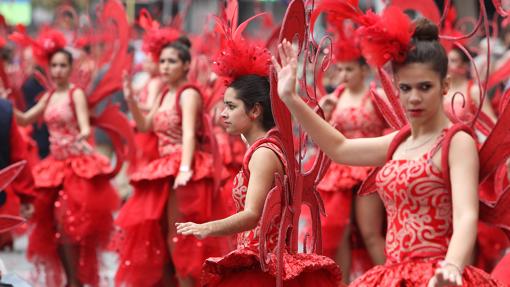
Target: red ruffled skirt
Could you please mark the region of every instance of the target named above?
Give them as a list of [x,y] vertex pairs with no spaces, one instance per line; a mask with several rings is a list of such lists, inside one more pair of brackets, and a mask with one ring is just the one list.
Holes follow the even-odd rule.
[[51,156],[41,161],[33,170],[34,179],[37,190],[37,197],[34,204],[35,212],[32,218],[33,228],[29,238],[28,252],[28,258],[35,263],[39,271],[45,271],[47,286],[60,286],[62,281],[62,268],[58,255],[58,244],[69,244],[76,247],[78,255],[78,264],[76,268],[79,280],[83,283],[96,286],[99,282],[98,252],[107,246],[113,227],[112,212],[118,208],[119,202],[117,193],[110,183],[110,179],[103,175],[111,170],[108,160],[98,154],[72,156],[64,160],[58,160]]
[[[426,286],[433,275],[437,267],[438,260],[425,260],[415,259],[401,263],[381,265],[375,267],[371,269],[362,276],[349,285],[352,286],[361,286],[366,287],[373,286],[390,287],[413,286]],[[481,270],[471,266],[467,266],[464,271],[463,278],[463,286],[468,287],[486,287],[507,286],[491,278],[490,275]]]
[[152,132],[147,133],[136,133],[134,138],[137,149],[136,160],[136,164],[130,163],[128,171],[129,174],[135,172],[155,159],[159,158],[158,145],[158,137]]
[[341,240],[344,231],[350,222],[352,201],[353,199],[353,188],[360,184],[368,175],[371,169],[364,167],[356,167],[348,166],[332,163],[324,177],[318,185],[317,189],[323,200],[325,209],[327,216],[322,216],[321,219],[323,246],[323,254],[331,258],[335,258],[337,250]]
[[[202,285],[209,287],[217,286],[228,287],[232,286],[255,287],[271,287],[276,286],[277,266],[277,260],[273,254],[269,259],[268,270],[264,272],[261,268],[258,253],[246,248],[236,250],[221,258],[209,258],[204,264],[202,276]],[[341,273],[339,268],[330,258],[314,254],[292,254],[284,253],[283,260],[283,268],[282,272],[283,286],[287,287],[310,286],[330,286],[334,287],[341,286]]]
[[[172,190],[173,181],[179,170],[181,153],[177,152],[160,158],[151,162],[142,169],[132,174],[131,182],[135,189],[134,193],[121,210],[115,222],[121,229],[113,244],[119,255],[119,268],[115,277],[116,284],[127,286],[151,286],[161,281],[165,268],[169,274],[172,262],[177,275],[182,278],[190,277],[199,278],[202,265],[206,258],[223,254],[228,252],[223,240],[216,238],[204,240],[199,240],[192,236],[175,235],[175,222],[185,222],[189,221],[201,223],[217,218],[217,214],[222,214],[221,205],[215,204],[213,210],[213,199],[212,158],[210,154],[200,151],[194,151],[193,176],[186,186]],[[172,245],[173,253],[169,254],[169,245]]]

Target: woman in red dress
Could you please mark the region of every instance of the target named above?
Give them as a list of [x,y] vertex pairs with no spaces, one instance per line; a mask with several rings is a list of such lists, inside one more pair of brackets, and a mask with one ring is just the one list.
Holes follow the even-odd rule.
[[[451,80],[451,87],[444,99],[444,107],[447,114],[451,121],[459,120],[465,123],[469,123],[473,120],[478,109],[480,98],[480,90],[478,85],[474,80],[469,78],[470,72],[470,59],[465,55],[463,51],[456,47],[453,47],[448,53],[448,57],[449,61],[448,66],[448,74]],[[482,110],[494,123],[496,120],[496,115],[489,102],[489,98],[486,98],[482,105]],[[460,93],[464,96],[455,96]]]
[[25,113],[15,110],[16,121],[21,125],[30,125],[42,117],[49,128],[51,155],[35,165],[32,172],[38,193],[35,203],[35,212],[33,218],[33,229],[29,239],[28,258],[45,271],[47,286],[61,286],[61,270],[64,269],[68,286],[82,286],[88,284],[95,286],[99,284],[98,252],[107,245],[113,226],[112,212],[119,206],[117,193],[111,184],[109,174],[112,169],[108,160],[94,151],[87,141],[90,134],[90,127],[86,96],[83,91],[69,82],[73,61],[72,54],[65,49],[65,37],[57,31],[45,30],[38,40],[46,46],[37,53],[40,64],[49,65],[50,75],[56,87],[43,95],[37,104]]
[[[283,212],[283,206],[266,231],[262,226],[262,219],[267,206],[266,198],[276,184],[276,180],[291,172],[287,167],[288,162],[271,112],[270,85],[267,76],[269,70],[270,56],[268,51],[239,39],[230,42],[217,61],[219,67],[217,73],[224,77],[229,77],[232,82],[224,93],[225,108],[221,114],[228,133],[243,135],[250,146],[244,157],[242,169],[235,178],[232,194],[238,212],[226,218],[201,224],[192,222],[177,223],[177,232],[186,235],[193,235],[201,239],[213,236],[226,236],[237,234],[237,249],[221,258],[209,258],[204,265],[202,281],[203,286],[275,286],[277,278],[283,280],[283,286],[338,286],[341,276],[339,269],[331,259],[314,254],[292,254],[287,243],[279,247],[279,217]],[[277,256],[277,248],[283,248],[281,262]],[[261,254],[267,254],[268,261],[263,259]]]
[[[163,90],[155,91],[157,95],[152,108],[145,116],[136,103],[127,76],[124,81],[124,92],[137,127],[140,132],[153,131],[158,138],[159,157],[131,174],[131,182],[135,189],[134,194],[122,208],[115,223],[122,229],[122,237],[117,246],[120,258],[119,268],[115,279],[117,284],[131,286],[152,286],[158,284],[171,285],[172,279],[170,275],[174,269],[180,287],[197,285],[203,261],[210,256],[222,254],[221,244],[216,240],[201,241],[192,236],[176,235],[174,222],[191,220],[199,222],[204,222],[212,219],[213,210],[213,160],[208,148],[204,131],[205,123],[202,119],[203,111],[203,96],[197,87],[186,82],[191,58],[189,40],[170,28],[156,28],[148,32],[144,41],[144,50],[150,54],[159,65],[159,70],[164,86]],[[220,208],[221,204],[216,204],[215,210]]]
[[[380,199],[376,194],[363,197],[354,196],[356,191],[371,171],[371,167],[356,167],[332,163],[317,188],[323,200],[327,216],[323,216],[321,220],[323,240],[323,253],[336,261],[345,272],[344,281],[348,283],[351,268],[352,250],[351,251],[352,223],[358,227],[362,236],[366,241],[366,246],[374,264],[383,264],[385,260],[383,229],[384,208]],[[370,94],[370,85],[365,82],[370,69],[362,55],[355,34],[346,27],[339,25],[333,48],[334,67],[340,86],[331,94],[321,98],[321,106],[325,113],[325,117],[331,125],[350,138],[374,137],[383,135],[383,131],[388,128],[385,121],[372,102]],[[357,222],[351,222],[351,218],[355,218]],[[357,256],[356,260],[363,256]]]
[[[405,14],[396,8],[387,8],[381,17],[372,13],[363,14],[355,7],[345,5],[338,9],[350,14],[355,22],[361,25],[359,29],[364,55],[370,64],[379,67],[391,60],[395,75],[395,84],[400,92],[400,102],[404,109],[409,125],[399,131],[378,138],[349,139],[315,114],[296,94],[295,87],[297,64],[296,52],[289,42],[282,43],[280,49],[281,67],[274,61],[278,74],[278,91],[281,99],[319,147],[336,162],[356,166],[382,166],[376,178],[376,188],[384,203],[387,212],[386,265],[375,267],[353,282],[351,286],[503,286],[483,271],[469,265],[476,238],[476,226],[478,218],[478,176],[479,164],[476,144],[471,135],[452,125],[442,108],[443,96],[448,93],[449,83],[446,79],[448,60],[444,50],[438,41],[438,28],[428,20],[422,19],[413,25]],[[449,178],[443,177],[442,170],[449,168]]]

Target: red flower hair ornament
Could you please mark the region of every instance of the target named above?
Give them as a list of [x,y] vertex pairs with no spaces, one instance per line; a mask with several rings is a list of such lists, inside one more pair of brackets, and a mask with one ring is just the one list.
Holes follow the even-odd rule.
[[48,66],[51,57],[56,51],[66,48],[67,41],[63,33],[57,30],[48,27],[44,27],[36,40],[34,40],[28,35],[24,29],[20,29],[9,36],[10,40],[23,47],[31,46],[33,50],[33,54],[38,64],[44,67]]
[[377,67],[381,67],[389,61],[400,62],[404,60],[411,46],[411,40],[414,30],[414,26],[409,18],[401,9],[391,6],[384,10],[381,16],[370,11],[364,14],[358,6],[358,0],[322,0],[312,14],[311,21],[312,25],[322,11],[326,11],[333,17],[339,19],[350,19],[359,26],[356,31],[356,35],[359,37],[362,54],[370,65]]
[[216,29],[223,37],[223,46],[218,54],[213,59],[213,71],[219,76],[224,78],[227,85],[233,81],[238,77],[251,74],[265,77],[269,77],[269,69],[271,62],[271,55],[268,49],[261,47],[250,41],[242,37],[242,33],[252,20],[264,14],[260,13],[250,18],[238,26],[234,24],[236,22],[216,17],[217,23]]
[[173,28],[167,27],[161,28],[159,23],[155,20],[153,20],[151,16],[147,10],[143,9],[140,13],[138,24],[145,30],[145,34],[143,38],[142,49],[145,53],[151,56],[153,60],[157,63],[161,52],[164,47],[169,44],[176,40],[180,37],[180,32]]

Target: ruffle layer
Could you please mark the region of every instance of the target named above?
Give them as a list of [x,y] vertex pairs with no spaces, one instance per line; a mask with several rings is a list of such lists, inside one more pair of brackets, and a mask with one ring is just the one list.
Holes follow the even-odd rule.
[[[179,170],[181,158],[181,151],[178,151],[152,161],[131,175],[131,181],[136,182],[146,180],[153,180],[177,176]],[[201,151],[195,151],[193,157],[193,164],[192,169],[193,171],[192,180],[199,180],[205,178],[213,178],[213,161],[212,154]]]
[[98,252],[106,248],[113,228],[112,212],[119,206],[119,200],[115,189],[111,186],[110,181],[107,177],[84,178],[74,173],[72,168],[68,168],[64,165],[63,177],[61,185],[55,188],[39,188],[37,197],[35,201],[35,213],[32,219],[33,230],[30,236],[28,250],[28,258],[35,263],[39,270],[43,271],[46,276],[46,285],[51,286],[59,286],[62,281],[63,274],[57,250],[59,244],[71,244],[76,247],[79,256],[77,270],[80,281],[94,286],[98,284],[99,278]]
[[[362,276],[353,282],[350,286],[360,286],[367,287],[374,286],[389,287],[412,286],[427,286],[428,282],[433,275],[437,267],[438,260],[434,261],[414,260],[391,265],[377,266],[371,269]],[[471,266],[467,266],[464,271],[463,278],[463,286],[468,287],[472,286],[483,287],[504,287],[505,285],[491,278],[490,275],[481,270]]]
[[[200,223],[216,219],[215,215],[220,212],[221,206],[216,203],[213,208],[213,188],[212,179],[192,180],[186,185],[175,189],[171,189],[172,180],[166,178],[154,180],[146,180],[134,183],[135,189],[134,194],[123,207],[115,222],[122,230],[116,238],[113,248],[118,251],[120,259],[119,270],[116,276],[116,283],[123,286],[151,286],[162,280],[164,270],[170,266],[170,255],[178,276],[183,278],[190,277],[199,278],[202,264],[209,257],[227,253],[227,241],[222,238],[208,238],[204,240],[200,240],[193,236],[175,235],[175,222],[186,222],[190,221]],[[173,247],[173,252],[169,255],[169,242]],[[169,199],[170,195],[175,197]]]
[[338,164],[332,163],[328,169],[325,175],[318,185],[317,189],[322,192],[335,192],[347,190],[352,190],[352,188],[359,184],[366,179],[372,168],[368,167],[347,166]]
[[[221,258],[208,258],[204,264],[202,275],[202,282],[203,286],[223,286],[223,281],[236,274],[246,271],[259,271],[260,277],[267,277],[261,273],[268,274],[275,280],[277,275],[277,259],[274,254],[270,254],[267,272],[262,272],[258,255],[258,252],[246,248],[244,249],[238,249]],[[325,283],[329,282],[329,284],[321,285],[317,282],[309,286],[338,286],[342,276],[339,268],[332,259],[315,254],[304,254],[306,253],[292,254],[284,253],[283,258],[283,268],[282,277],[285,287],[287,282],[295,280],[299,281],[300,278],[305,275],[312,275],[317,272],[315,278],[326,278]],[[318,276],[323,273],[327,276]],[[301,287],[306,285],[297,285]],[[242,285],[245,286],[243,281]]]
[[69,169],[73,171],[73,173],[82,178],[89,179],[111,172],[112,168],[107,158],[97,153],[89,154],[70,157],[64,160],[60,160],[56,159],[51,155],[39,162],[33,169],[33,175],[36,188],[52,188],[61,186]]

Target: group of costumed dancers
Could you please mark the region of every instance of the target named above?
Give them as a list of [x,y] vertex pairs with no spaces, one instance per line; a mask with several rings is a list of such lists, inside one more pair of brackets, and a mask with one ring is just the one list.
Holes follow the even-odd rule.
[[[509,139],[510,95],[504,87],[510,75],[506,60],[491,68],[490,44],[482,68],[476,65],[466,45],[475,32],[490,34],[484,1],[480,1],[480,19],[471,33],[456,29],[454,9],[448,0],[442,13],[430,0],[413,6],[405,1],[389,1],[381,12],[363,11],[355,0],[290,1],[282,22],[266,40],[244,35],[249,23],[263,18],[262,25],[271,26],[274,22],[268,13],[260,13],[239,24],[239,4],[234,0],[222,2],[212,30],[207,25],[201,35],[186,34],[182,28],[183,14],[164,26],[143,9],[136,20],[137,34],[129,24],[122,4],[116,0],[105,1],[98,5],[97,15],[87,28],[63,31],[47,25],[32,38],[21,25],[1,27],[1,48],[16,47],[14,54],[27,67],[32,58],[38,68],[14,67],[8,57],[1,59],[0,140],[0,230],[3,242],[21,229],[28,234],[27,259],[34,264],[32,283],[47,286],[290,286],[510,286],[510,246]],[[49,155],[40,160],[31,135],[44,124],[49,133]],[[101,253],[114,252],[117,263],[113,283],[101,278]],[[112,158],[101,153],[93,136],[97,130],[104,131],[114,150]],[[130,41],[140,37],[145,57],[143,68],[135,66]],[[126,173],[133,192],[122,199],[112,179]],[[29,106],[24,85],[30,81],[38,83],[41,92],[27,95],[34,103]],[[57,11],[62,22],[78,17],[70,7]],[[317,19],[324,21],[328,36],[317,42]],[[126,111],[111,103],[112,94],[122,92]],[[142,85],[135,85],[137,68],[148,74]],[[508,16],[499,1],[493,0],[498,15]],[[419,13],[413,19],[402,11],[412,9]]]

